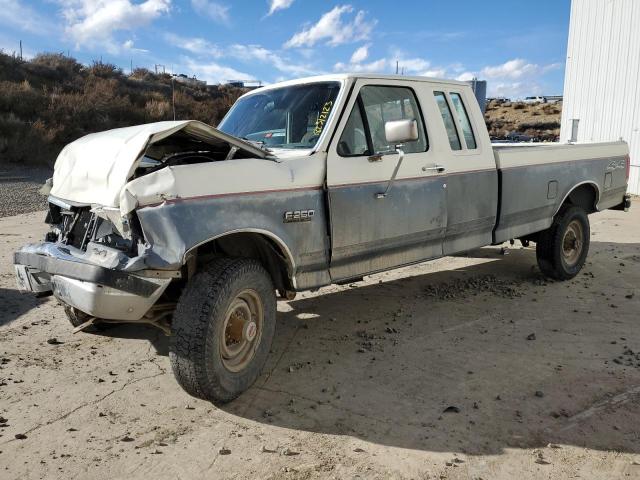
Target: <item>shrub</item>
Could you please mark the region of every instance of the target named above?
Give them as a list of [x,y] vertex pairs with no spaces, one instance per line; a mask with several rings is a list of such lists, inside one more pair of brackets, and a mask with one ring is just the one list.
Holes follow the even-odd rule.
[[[64,145],[88,133],[149,122],[172,119],[172,80],[168,74],[157,75],[144,68],[137,69],[129,76],[124,76],[119,67],[98,61],[85,68],[74,59],[55,53],[38,54],[32,61],[24,61],[0,51],[0,161],[45,163],[51,164]],[[176,118],[200,120],[216,126],[233,103],[246,90],[219,86],[194,87],[175,83]]]
[[560,127],[560,123],[556,121],[550,121],[546,122],[527,122],[518,124],[518,129],[522,131],[531,129],[532,130],[552,130]]

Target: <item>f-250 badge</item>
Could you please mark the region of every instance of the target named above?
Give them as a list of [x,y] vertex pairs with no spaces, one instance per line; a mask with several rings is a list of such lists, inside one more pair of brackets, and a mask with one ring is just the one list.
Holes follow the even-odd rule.
[[309,210],[304,210],[288,211],[284,213],[284,223],[303,222],[311,221],[315,214],[315,210],[311,209]]

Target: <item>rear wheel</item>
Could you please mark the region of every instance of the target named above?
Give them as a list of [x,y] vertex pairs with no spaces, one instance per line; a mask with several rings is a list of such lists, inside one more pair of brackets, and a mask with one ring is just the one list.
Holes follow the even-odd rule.
[[174,375],[181,386],[191,395],[217,403],[225,403],[235,398],[251,386],[260,375],[270,349],[275,330],[276,302],[274,287],[267,271],[257,261],[250,259],[221,258],[213,261],[191,279],[180,298],[173,318],[169,354]]
[[551,227],[545,231],[540,233],[536,247],[537,261],[542,272],[548,277],[559,280],[567,280],[576,276],[582,268],[586,260],[590,243],[590,227],[587,214],[581,207],[573,206],[563,206],[555,217]]

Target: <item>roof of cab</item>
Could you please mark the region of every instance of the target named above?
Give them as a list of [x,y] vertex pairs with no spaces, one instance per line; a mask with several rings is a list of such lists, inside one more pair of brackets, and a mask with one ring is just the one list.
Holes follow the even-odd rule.
[[398,80],[424,82],[442,84],[448,84],[464,86],[468,86],[468,83],[461,81],[420,76],[410,76],[381,74],[359,73],[340,73],[306,77],[276,83],[263,86],[244,95],[250,95],[256,92],[277,88],[311,83],[332,81],[345,82],[349,80],[361,79],[382,80]]

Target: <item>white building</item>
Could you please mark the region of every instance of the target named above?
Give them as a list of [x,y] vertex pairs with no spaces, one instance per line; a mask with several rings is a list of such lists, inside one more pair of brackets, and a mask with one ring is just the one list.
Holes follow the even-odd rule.
[[577,141],[582,142],[615,140],[622,138],[630,144],[631,167],[629,189],[631,193],[640,194],[640,0],[572,0],[560,141],[564,142],[575,136]]

